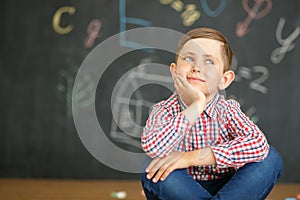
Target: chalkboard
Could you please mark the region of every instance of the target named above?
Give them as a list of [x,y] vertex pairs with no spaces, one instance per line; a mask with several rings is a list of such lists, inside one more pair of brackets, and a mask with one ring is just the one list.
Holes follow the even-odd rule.
[[[126,151],[137,153],[141,151],[139,144],[140,129],[144,124],[151,107],[154,103],[168,97],[172,91],[172,82],[167,71],[152,71],[146,66],[150,63],[169,65],[174,59],[174,53],[165,50],[152,48],[142,48],[143,44],[131,40],[125,31],[149,27],[159,27],[184,33],[194,27],[211,27],[220,31],[227,37],[235,55],[232,67],[236,74],[236,79],[226,92],[227,97],[239,100],[243,110],[265,133],[270,143],[280,151],[284,160],[285,170],[280,182],[300,182],[300,173],[295,173],[300,167],[300,153],[297,148],[300,141],[300,91],[299,66],[300,2],[296,0],[277,1],[271,0],[243,0],[239,1],[229,0],[139,0],[41,1],[27,1],[5,0],[1,2],[0,14],[2,19],[0,37],[1,42],[0,67],[1,106],[0,147],[0,177],[76,178],[97,179],[111,178],[136,179],[139,174],[122,172],[111,168],[100,162],[86,149],[75,126],[73,114],[80,115],[72,103],[81,106],[94,106],[99,124],[108,139],[117,146]],[[95,99],[72,94],[75,79],[84,60],[101,44],[117,34],[119,48],[127,48],[132,50],[117,58],[106,68],[98,82],[93,79],[93,74],[87,74],[78,84],[84,85],[80,94],[85,95],[90,90],[96,89]],[[139,81],[160,83],[162,84],[143,84],[130,94],[123,93],[121,88],[130,87]],[[132,128],[132,121],[139,125]],[[121,109],[129,109],[129,115]],[[131,132],[130,136],[123,132]]]

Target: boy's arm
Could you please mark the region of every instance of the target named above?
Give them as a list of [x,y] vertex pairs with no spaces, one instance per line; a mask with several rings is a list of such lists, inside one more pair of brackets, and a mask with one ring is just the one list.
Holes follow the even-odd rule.
[[148,179],[152,179],[153,182],[164,181],[169,174],[173,171],[177,169],[181,169],[190,167],[191,166],[200,166],[215,165],[216,163],[212,150],[209,148],[204,148],[202,149],[185,152],[178,152],[174,151],[168,156],[161,158],[157,158],[153,159],[147,167],[146,169],[147,177]]
[[158,104],[153,109],[148,119],[144,128],[141,140],[142,147],[145,152],[151,157],[164,157],[170,154],[183,138],[186,132],[191,128],[192,124],[198,117],[200,112],[202,112],[203,107],[200,102],[194,101],[190,106],[176,116],[174,116],[170,113],[169,113],[168,109]]
[[151,113],[146,123],[142,136],[141,141],[143,150],[151,157],[164,157],[170,154],[175,148],[183,138],[185,134],[203,111],[206,105],[206,98],[203,93],[192,86],[180,75],[173,74],[174,85],[178,94],[183,100],[189,104],[189,106],[177,115],[172,113],[171,109],[158,104],[154,108]]
[[215,157],[217,166],[221,168],[228,167],[242,167],[244,164],[252,162],[258,162],[264,159],[267,155],[269,151],[269,145],[265,136],[259,128],[241,111],[239,103],[233,100],[228,101],[228,111],[227,115],[228,128],[231,135],[230,135],[233,139],[227,142],[211,147]]
[[154,106],[149,116],[143,131],[141,138],[141,145],[144,151],[152,158],[157,157],[164,157],[170,154],[176,146],[177,146],[184,136],[184,133],[187,132],[191,125],[190,124],[186,117],[182,114],[175,115],[169,111],[170,110],[160,103]]

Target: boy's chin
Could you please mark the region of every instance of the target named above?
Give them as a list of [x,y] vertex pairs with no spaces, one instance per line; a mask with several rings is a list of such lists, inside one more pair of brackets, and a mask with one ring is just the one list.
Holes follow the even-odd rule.
[[218,91],[214,92],[208,92],[204,93],[206,97],[207,98],[211,98],[211,99],[215,97],[216,95],[217,93],[218,95]]

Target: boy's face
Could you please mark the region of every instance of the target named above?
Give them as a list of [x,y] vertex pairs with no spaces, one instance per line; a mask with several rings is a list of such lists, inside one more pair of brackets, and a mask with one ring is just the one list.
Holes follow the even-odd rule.
[[187,81],[195,87],[201,90],[207,97],[211,98],[217,93],[219,89],[224,89],[219,87],[220,84],[223,77],[224,64],[221,53],[223,44],[219,41],[211,39],[201,38],[195,38],[197,39],[192,39],[185,43],[181,51],[177,61],[177,64],[173,63],[171,64],[170,69],[171,71],[181,75],[186,78]]

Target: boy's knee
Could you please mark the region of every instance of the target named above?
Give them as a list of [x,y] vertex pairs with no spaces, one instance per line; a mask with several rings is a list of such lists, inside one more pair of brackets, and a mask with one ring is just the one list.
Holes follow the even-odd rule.
[[174,190],[175,186],[176,185],[180,183],[182,181],[178,181],[182,178],[181,177],[183,174],[182,170],[176,170],[169,174],[169,176],[163,181],[159,181],[156,183],[152,182],[152,180],[151,179],[147,179],[146,174],[147,173],[142,174],[141,180],[142,178],[142,184],[143,188],[147,190],[155,196],[159,196],[163,194],[164,195],[168,196],[169,195],[173,195],[178,191]]
[[141,178],[143,186],[147,186],[151,187],[154,186],[159,187],[163,187],[164,189],[171,188],[173,187],[176,182],[176,181],[178,177],[182,173],[178,172],[181,170],[176,170],[169,174],[169,176],[163,181],[159,181],[156,183],[153,182],[152,179],[149,179],[145,176],[147,175],[146,173],[142,174],[142,176]]
[[279,176],[280,176],[283,170],[283,163],[282,158],[280,154],[276,149],[275,147],[271,146],[270,145],[270,150],[269,154],[266,159],[266,161],[269,161],[270,165],[272,165],[273,169],[274,167],[278,170]]
[[280,153],[272,146],[270,146],[270,150],[268,155],[265,159],[260,162],[256,163],[258,164],[253,163],[255,167],[259,167],[257,169],[264,177],[268,175],[266,174],[269,174],[270,178],[275,179],[277,180],[281,175],[283,171],[283,162]]
[[270,146],[270,150],[267,157],[263,160],[259,162],[248,163],[243,167],[240,170],[244,171],[245,169],[247,173],[255,174],[255,175],[260,178],[257,179],[267,179],[267,177],[273,182],[277,180],[281,175],[283,170],[283,164],[281,156],[279,152],[272,146]]

